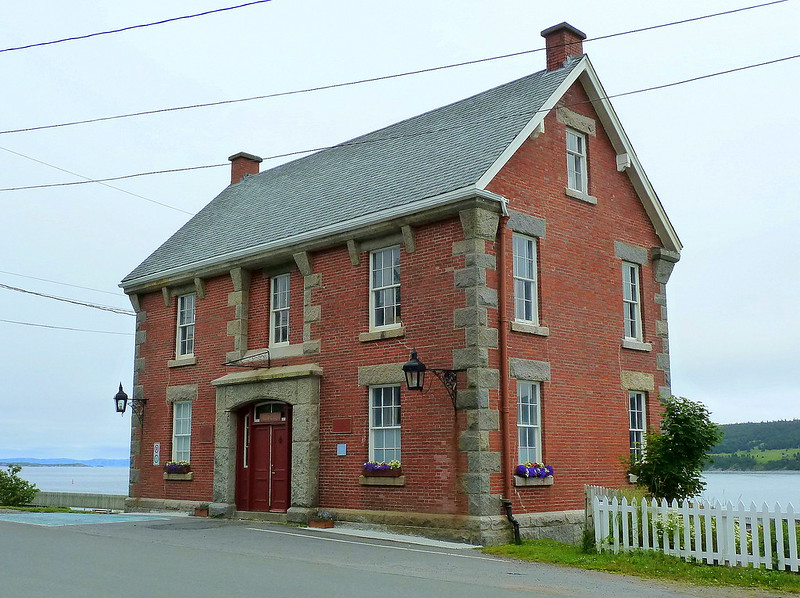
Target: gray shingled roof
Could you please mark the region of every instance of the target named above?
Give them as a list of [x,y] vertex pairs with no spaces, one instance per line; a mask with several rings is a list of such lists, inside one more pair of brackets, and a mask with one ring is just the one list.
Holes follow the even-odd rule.
[[470,186],[476,183],[577,65],[579,60],[573,57],[564,68],[553,71],[541,71],[311,155],[245,178],[237,184],[228,187],[123,279],[123,284],[171,270],[294,236],[301,233]]

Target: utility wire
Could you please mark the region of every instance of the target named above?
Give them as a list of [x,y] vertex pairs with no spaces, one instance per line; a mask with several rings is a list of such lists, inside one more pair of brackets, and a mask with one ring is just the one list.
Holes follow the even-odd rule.
[[[527,114],[532,115],[542,112],[549,112],[548,108],[540,110],[509,114],[480,121],[474,121],[467,124],[461,124],[409,134],[347,142],[331,146],[325,146],[300,150],[267,156],[262,160],[268,160],[287,157],[340,147],[354,146],[396,139],[409,138],[432,133],[468,127],[479,122],[487,122],[504,119]],[[678,81],[636,90],[593,98],[589,100],[566,105],[571,106],[590,103],[600,100],[616,98],[672,87],[710,78],[760,67],[800,58],[799,54],[773,60],[726,70]],[[93,180],[14,187],[10,188],[0,188],[0,192],[15,191],[80,185],[98,182],[105,182],[138,177],[228,166],[227,164],[214,164],[208,165],[144,172]]]
[[85,332],[93,333],[119,335],[133,336],[133,333],[129,333],[108,331],[95,330],[76,328],[48,325],[28,322],[24,322],[4,319],[0,319],[0,322],[21,325],[51,329]]
[[[80,125],[134,117],[246,102],[315,92],[332,89],[352,86],[466,66],[504,59],[542,51],[546,48],[537,48],[507,54],[392,74],[345,82],[235,99],[142,111],[131,113],[45,125],[0,131],[0,135],[34,131]],[[711,18],[783,3],[790,0],[775,0],[770,2],[692,18],[586,39],[585,42],[601,40]]]
[[134,316],[136,315],[134,311],[82,301],[78,300],[40,293],[0,283],[0,288],[23,293],[64,302],[72,304],[109,312],[121,315]]
[[270,2],[272,0],[256,0],[244,4],[206,11],[199,13],[166,19],[154,22],[124,27],[121,28],[65,38],[45,42],[33,43],[27,45],[0,49],[0,53],[15,51],[86,39],[94,37],[118,33],[138,29],[184,20],[237,9],[259,4]]
[[[15,151],[4,147],[0,146],[0,150],[4,151],[49,167],[84,179],[89,182],[93,182],[93,179],[66,169],[48,163],[38,159]],[[151,203],[190,215],[194,215],[194,213],[182,209],[162,202],[157,201],[152,199],[103,182],[98,181],[99,183],[111,189],[142,199]]]
[[61,285],[76,288],[109,294],[119,297],[120,293],[83,286],[67,283],[56,281],[54,280],[25,275],[13,272],[5,271],[0,270],[0,274],[4,274],[14,276],[40,281]]

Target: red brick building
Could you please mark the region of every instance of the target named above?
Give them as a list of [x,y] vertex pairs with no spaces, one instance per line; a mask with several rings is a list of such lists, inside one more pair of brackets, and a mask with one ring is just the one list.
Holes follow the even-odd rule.
[[[243,153],[232,156],[232,184],[122,281],[138,314],[134,398],[147,400],[143,419],[134,418],[129,509],[189,508],[206,502],[214,513],[252,517],[262,512],[300,523],[325,510],[341,521],[369,522],[485,543],[507,540],[512,530],[500,502],[509,499],[524,534],[575,538],[586,483],[616,486],[628,483],[621,458],[634,451],[645,427],[659,425],[658,395],[670,393],[665,286],[682,247],[582,48],[583,33],[565,23],[545,30],[548,69],[259,174],[259,157]],[[453,393],[429,370],[423,391],[407,389],[402,367],[414,348],[427,367],[457,371]],[[553,466],[554,476],[538,479],[515,476],[516,466],[530,460]],[[400,475],[375,477],[361,467],[367,461],[401,462]],[[167,460],[191,462],[189,473],[164,472]]]

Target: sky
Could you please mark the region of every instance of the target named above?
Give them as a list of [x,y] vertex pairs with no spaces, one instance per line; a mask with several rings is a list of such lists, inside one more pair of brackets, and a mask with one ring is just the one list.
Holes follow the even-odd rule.
[[[612,96],[799,54],[800,4],[793,0],[733,14],[605,39],[591,39],[749,6],[748,0],[653,3],[626,0],[547,3],[517,0],[412,0],[391,3],[360,0],[274,0],[215,14],[84,39],[0,53],[0,285],[126,310],[132,307],[117,283],[230,182],[228,156],[243,151],[264,157],[332,145],[545,68],[543,52],[336,89],[77,125],[18,132],[9,131],[144,111],[245,98],[364,79],[543,48],[542,30],[564,20],[588,34],[584,46],[607,92]],[[794,183],[800,161],[799,58],[676,86],[618,97],[611,101],[685,248],[668,285],[672,392],[705,403],[718,423],[800,418],[800,379],[797,375],[798,333],[800,195]],[[121,382],[130,395],[133,376],[134,318],[0,287],[0,457],[125,458],[129,453],[130,415],[115,414],[112,399]],[[0,50],[127,27],[236,5],[236,0],[142,0],[135,2],[29,0],[0,5]],[[12,188],[219,164],[211,168],[71,186],[5,191]],[[264,160],[262,171],[290,159]]]

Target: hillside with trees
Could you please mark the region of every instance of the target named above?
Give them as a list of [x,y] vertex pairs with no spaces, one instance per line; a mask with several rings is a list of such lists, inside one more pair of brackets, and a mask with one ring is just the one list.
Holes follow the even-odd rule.
[[770,422],[728,424],[719,426],[723,433],[722,440],[712,451],[713,462],[706,468],[713,470],[800,470],[800,420],[782,420]]

